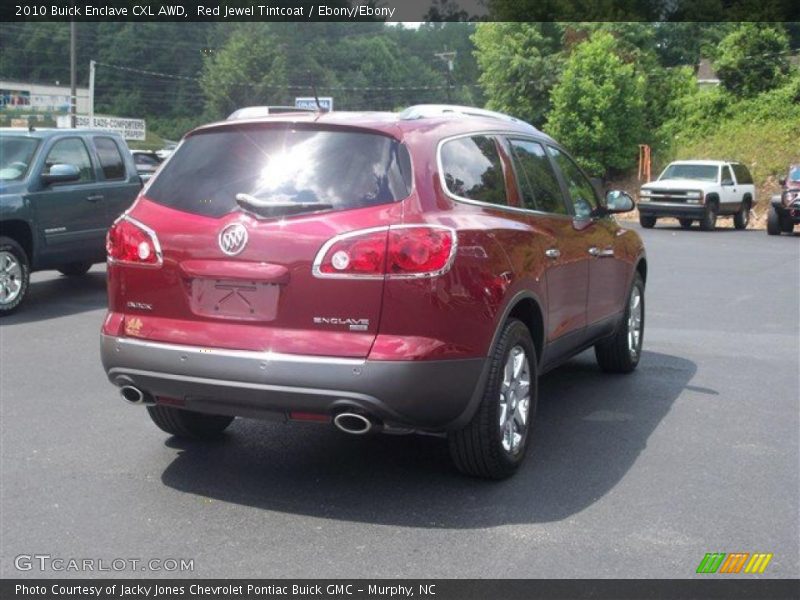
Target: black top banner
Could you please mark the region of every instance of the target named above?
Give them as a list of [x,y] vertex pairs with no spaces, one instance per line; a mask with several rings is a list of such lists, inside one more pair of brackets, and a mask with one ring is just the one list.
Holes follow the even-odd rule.
[[197,3],[167,2],[103,0],[17,0],[0,5],[0,22],[19,21],[227,21],[236,22],[259,21],[464,21],[468,20],[499,21],[607,21],[651,22],[688,21],[713,22],[729,21],[788,22],[798,20],[796,0],[494,0],[328,0],[322,2],[301,0],[201,0]]
[[652,599],[715,600],[757,599],[762,600],[796,600],[800,595],[800,581],[773,579],[619,580],[516,580],[512,579],[484,580],[267,580],[248,579],[202,580],[168,579],[110,580],[69,579],[65,580],[0,580],[0,598],[7,600],[280,600],[303,598],[314,598],[320,600],[393,600],[410,598],[433,600],[579,600],[583,599],[648,600]]

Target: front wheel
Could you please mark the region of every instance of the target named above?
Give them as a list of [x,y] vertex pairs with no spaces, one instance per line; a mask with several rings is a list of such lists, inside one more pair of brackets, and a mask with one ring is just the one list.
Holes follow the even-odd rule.
[[714,231],[716,226],[717,216],[718,216],[716,204],[712,203],[708,203],[705,213],[703,217],[700,221],[700,226],[701,230],[706,231]]
[[751,203],[747,200],[743,201],[740,209],[734,216],[734,225],[736,229],[741,230],[746,229],[749,223],[750,219]]
[[154,423],[163,431],[176,436],[197,439],[208,439],[218,436],[230,425],[234,418],[227,416],[205,414],[166,406],[155,405],[147,407],[148,414]]
[[650,229],[654,227],[657,221],[657,218],[653,216],[641,215],[640,213],[639,219],[640,225],[644,228]]
[[767,231],[768,235],[780,235],[782,229],[781,224],[780,216],[777,211],[773,206],[770,206],[768,214],[767,223]]
[[490,358],[490,369],[480,405],[472,419],[463,429],[450,433],[448,439],[451,456],[457,468],[463,473],[473,476],[494,479],[504,479],[514,474],[522,462],[531,437],[530,431],[537,404],[537,355],[529,330],[520,320],[510,319],[504,326],[498,342]]
[[85,275],[90,269],[93,264],[90,262],[73,262],[61,266],[58,270],[62,275],[74,277]]
[[27,255],[23,248],[13,239],[6,237],[0,237],[0,316],[8,315],[18,308],[23,301],[29,289],[30,277],[30,268]]
[[644,282],[637,272],[633,282],[621,323],[613,336],[595,344],[595,353],[598,364],[603,371],[611,373],[630,373],[637,367],[640,358],[643,341],[645,317],[644,292]]

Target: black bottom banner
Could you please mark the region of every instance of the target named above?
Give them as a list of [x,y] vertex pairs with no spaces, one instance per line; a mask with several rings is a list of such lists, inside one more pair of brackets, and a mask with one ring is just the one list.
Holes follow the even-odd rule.
[[328,600],[374,600],[414,598],[436,600],[523,600],[550,599],[554,600],[591,599],[639,600],[656,599],[704,599],[735,600],[739,599],[794,600],[800,598],[800,580],[773,579],[613,580],[535,580],[454,580],[450,579],[412,580],[237,580],[233,579],[213,580],[160,579],[156,580],[72,579],[54,580],[0,580],[0,597],[4,600],[221,600],[267,600],[309,598]]

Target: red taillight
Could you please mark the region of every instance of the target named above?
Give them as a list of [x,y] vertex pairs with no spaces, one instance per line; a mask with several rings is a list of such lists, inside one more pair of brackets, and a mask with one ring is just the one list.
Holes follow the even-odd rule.
[[395,226],[350,233],[334,238],[324,245],[314,264],[314,273],[319,277],[399,278],[432,276],[442,274],[450,265],[455,248],[455,233],[452,229],[430,226]]
[[109,262],[148,266],[159,266],[162,260],[160,247],[155,233],[144,225],[127,216],[122,216],[110,229],[107,235],[106,248]]

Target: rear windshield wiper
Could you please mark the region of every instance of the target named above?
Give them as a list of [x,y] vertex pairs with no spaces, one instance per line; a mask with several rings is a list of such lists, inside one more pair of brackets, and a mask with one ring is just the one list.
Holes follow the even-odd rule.
[[237,193],[235,196],[236,201],[242,208],[249,209],[255,208],[260,209],[286,208],[291,209],[329,209],[334,207],[331,203],[313,202],[273,201],[260,199],[247,193]]

